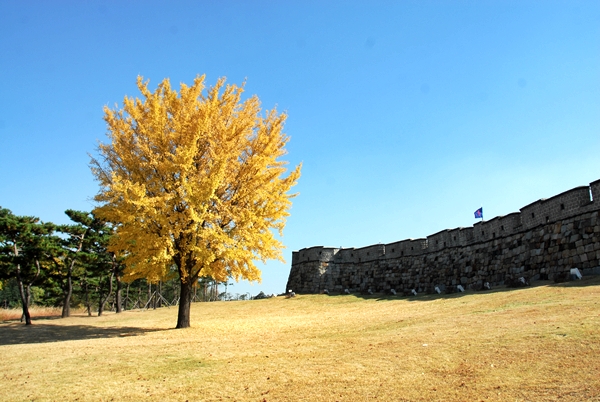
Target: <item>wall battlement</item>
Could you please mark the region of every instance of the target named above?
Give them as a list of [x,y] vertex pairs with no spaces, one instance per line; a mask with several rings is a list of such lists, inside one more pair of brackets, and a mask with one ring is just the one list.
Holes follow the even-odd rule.
[[[600,220],[597,215],[600,210],[600,179],[587,186],[576,187],[547,199],[540,199],[523,207],[517,212],[476,223],[472,227],[445,229],[421,239],[408,239],[387,244],[379,244],[358,248],[336,248],[319,246],[301,249],[292,253],[292,267],[287,287],[301,293],[316,293],[325,289],[332,290],[348,289],[382,291],[401,285],[419,287],[421,277],[426,270],[429,282],[445,287],[459,284],[477,287],[484,281],[502,283],[518,271],[532,279],[549,278],[574,267],[600,272]],[[484,267],[492,263],[497,264],[493,270],[482,269],[479,275],[470,275],[474,264]],[[539,255],[544,255],[546,268],[537,263],[531,272],[532,261]],[[382,278],[378,278],[376,272],[381,269],[387,271]],[[432,287],[421,283],[421,288],[432,292]],[[419,270],[418,278],[414,277],[414,268]],[[492,256],[503,256],[500,263]],[[565,248],[576,252],[564,253]],[[528,253],[531,249],[538,250],[534,254]],[[389,280],[396,277],[402,280]]]

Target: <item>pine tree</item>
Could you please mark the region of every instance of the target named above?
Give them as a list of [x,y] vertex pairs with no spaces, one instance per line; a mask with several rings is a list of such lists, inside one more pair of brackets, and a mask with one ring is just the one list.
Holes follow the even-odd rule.
[[52,236],[56,226],[50,223],[41,223],[38,218],[27,216],[16,216],[8,209],[0,208],[0,279],[15,278],[17,282],[26,325],[31,325],[31,317],[29,311],[29,307],[31,300],[31,288],[36,281],[40,283],[51,258]]

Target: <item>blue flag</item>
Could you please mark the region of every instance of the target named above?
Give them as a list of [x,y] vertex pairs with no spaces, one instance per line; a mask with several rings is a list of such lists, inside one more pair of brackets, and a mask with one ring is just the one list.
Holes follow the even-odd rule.
[[483,211],[482,207],[477,210],[476,210],[474,214],[475,218],[479,218],[483,219]]

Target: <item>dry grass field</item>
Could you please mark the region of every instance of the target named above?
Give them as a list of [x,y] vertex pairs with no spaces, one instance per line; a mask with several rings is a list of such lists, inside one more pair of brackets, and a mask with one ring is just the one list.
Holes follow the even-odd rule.
[[[60,317],[62,312],[61,308],[53,307],[32,307],[30,310],[30,314],[32,319],[41,318],[47,318]],[[12,309],[0,309],[0,322],[12,320],[19,320],[22,315],[22,308],[14,308]]]
[[534,287],[511,290],[502,289],[451,295],[419,296],[412,298],[303,295],[290,299],[281,298],[253,301],[199,303],[192,306],[192,329],[175,330],[176,308],[164,308],[153,311],[134,311],[97,317],[76,316],[68,319],[37,319],[31,327],[12,321],[0,323],[0,400],[9,401],[313,401],[600,401],[600,277],[562,284],[539,283]]

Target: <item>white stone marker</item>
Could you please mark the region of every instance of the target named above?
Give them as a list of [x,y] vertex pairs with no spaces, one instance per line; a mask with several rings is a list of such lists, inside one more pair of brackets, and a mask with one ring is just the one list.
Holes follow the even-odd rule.
[[578,268],[573,268],[570,270],[570,274],[575,276],[579,279],[582,279],[582,275],[579,270]]

